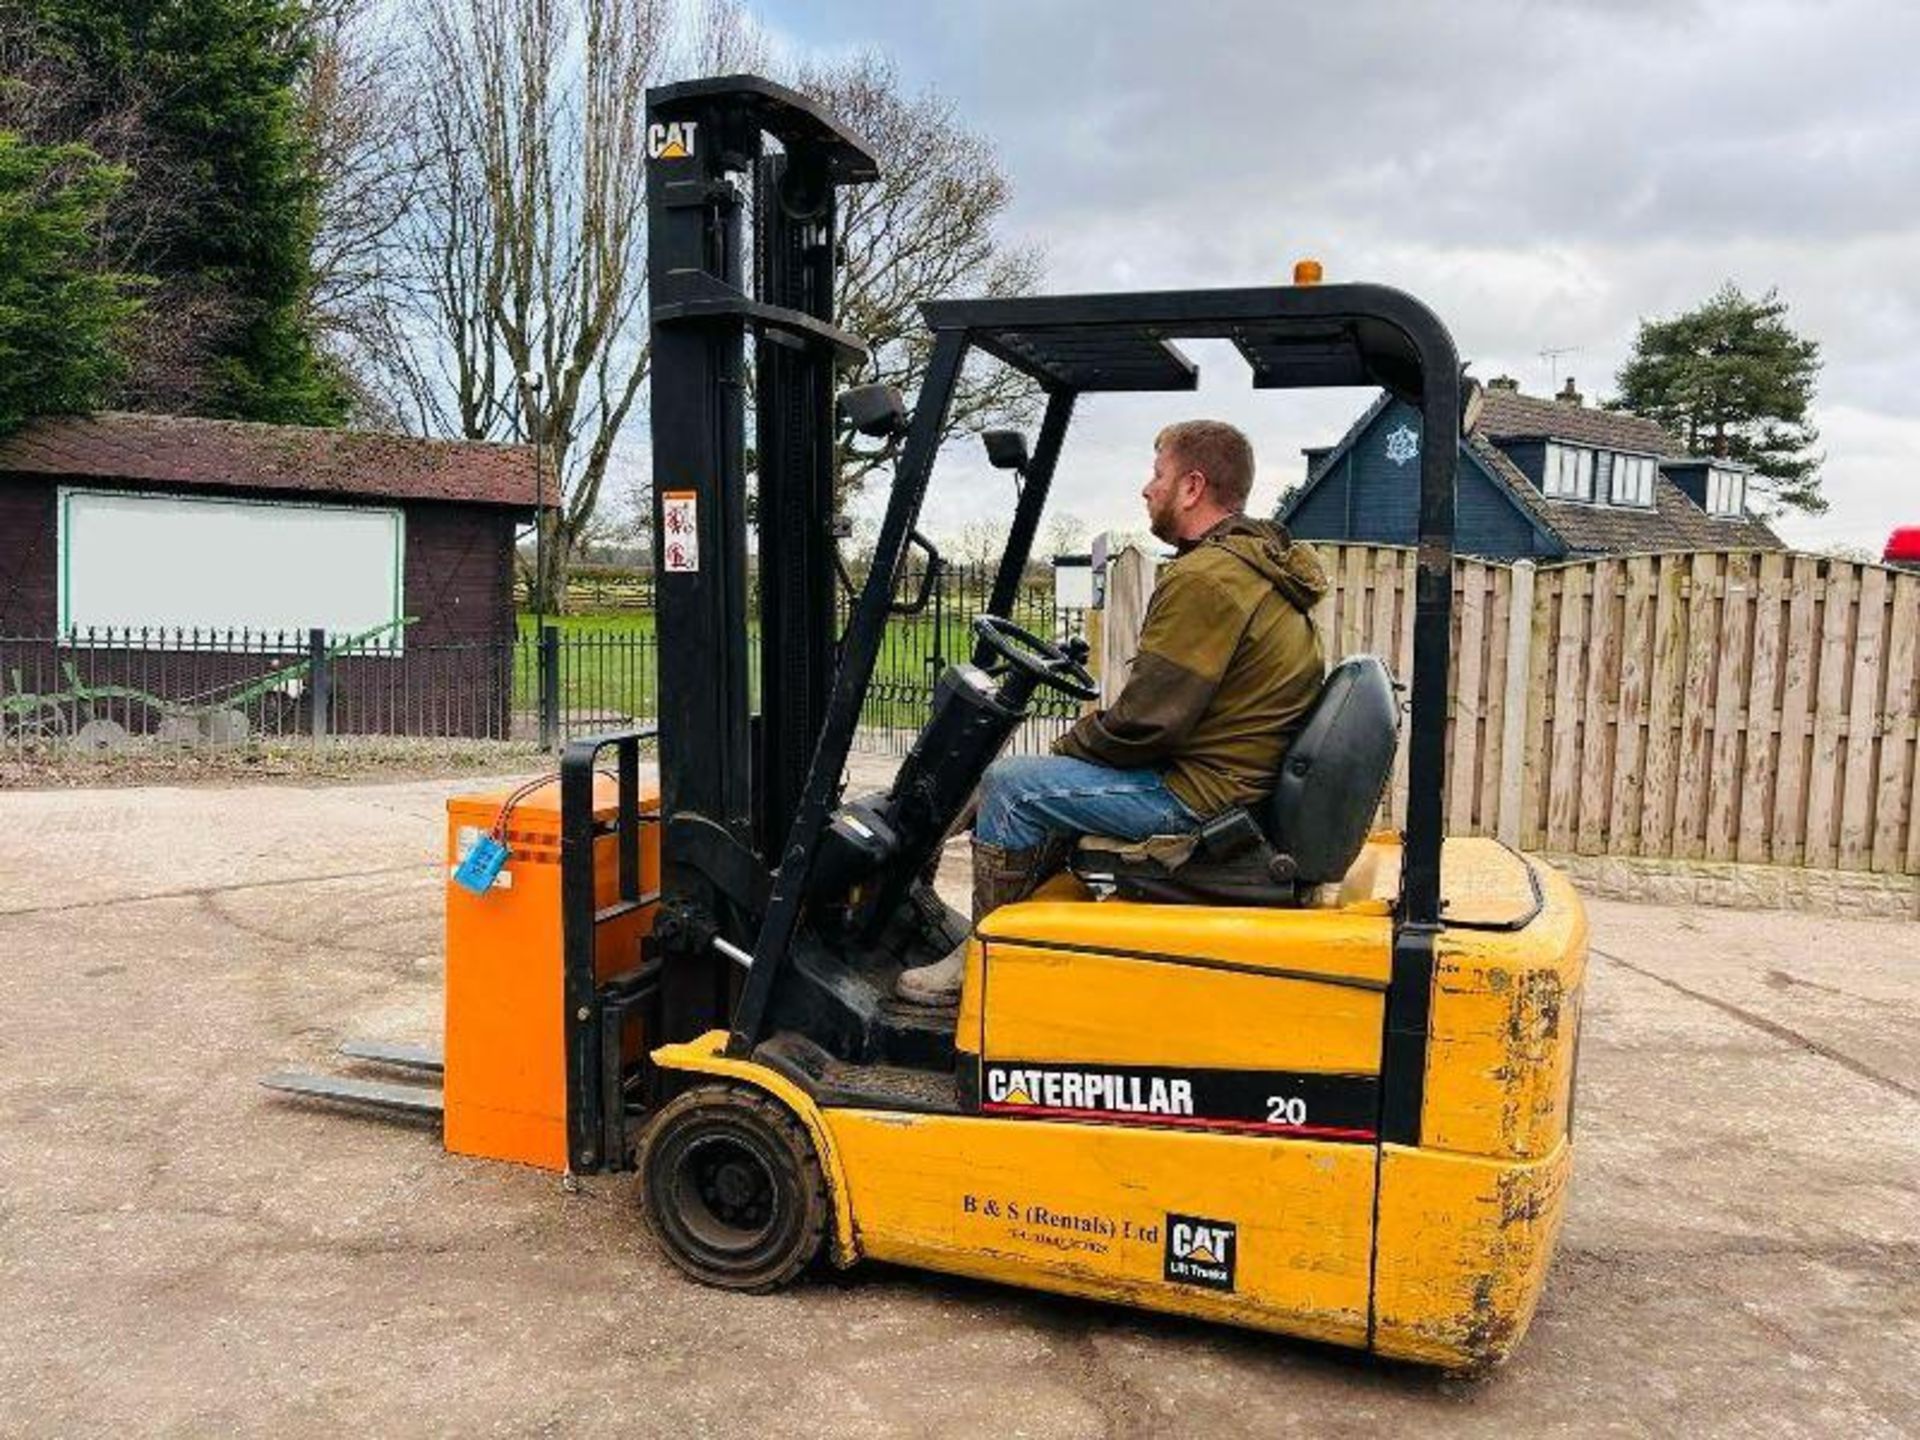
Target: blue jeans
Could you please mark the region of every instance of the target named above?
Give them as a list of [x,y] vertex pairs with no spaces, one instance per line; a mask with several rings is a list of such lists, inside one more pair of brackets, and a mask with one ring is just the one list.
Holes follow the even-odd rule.
[[1056,836],[1101,835],[1132,841],[1159,834],[1189,833],[1197,828],[1201,820],[1166,787],[1159,772],[1151,770],[1120,770],[1063,756],[1002,757],[989,768],[983,780],[974,832],[976,840],[1011,850],[1029,850]]

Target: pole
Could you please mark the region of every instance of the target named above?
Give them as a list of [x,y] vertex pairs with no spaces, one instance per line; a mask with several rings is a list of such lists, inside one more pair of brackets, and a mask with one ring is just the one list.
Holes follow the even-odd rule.
[[536,567],[534,592],[536,631],[544,627],[545,578],[544,561],[544,478],[541,461],[541,441],[537,430],[534,441],[534,454],[536,489]]
[[557,747],[560,737],[559,712],[559,667],[560,657],[558,628],[543,624],[538,629],[538,665],[537,678],[539,701],[540,746],[543,752],[550,752]]
[[544,631],[545,592],[544,540],[545,530],[544,475],[542,460],[543,437],[546,426],[538,403],[543,377],[536,372],[529,371],[522,375],[523,385],[532,397],[527,406],[529,425],[533,442],[536,492],[535,527],[536,565],[531,597],[534,603],[537,635]]
[[329,712],[332,701],[332,678],[327,650],[326,631],[320,627],[309,630],[308,643],[309,663],[308,684],[311,706],[311,734],[316,741],[325,738],[329,730]]

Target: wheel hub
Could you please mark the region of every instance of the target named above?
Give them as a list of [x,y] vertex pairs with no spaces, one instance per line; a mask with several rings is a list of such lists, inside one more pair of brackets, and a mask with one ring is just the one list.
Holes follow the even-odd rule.
[[709,1137],[689,1149],[684,1176],[699,1206],[714,1223],[708,1238],[718,1244],[731,1246],[756,1239],[766,1231],[773,1219],[775,1183],[766,1161],[745,1143],[730,1137]]

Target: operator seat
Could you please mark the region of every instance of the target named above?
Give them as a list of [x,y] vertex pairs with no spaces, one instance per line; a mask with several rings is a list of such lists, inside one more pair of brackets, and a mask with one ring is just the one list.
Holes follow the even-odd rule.
[[1342,880],[1360,853],[1390,778],[1397,745],[1400,708],[1387,667],[1374,655],[1354,655],[1331,669],[1296,739],[1284,754],[1271,796],[1251,809],[1236,807],[1208,820],[1196,834],[1157,836],[1135,843],[1097,835],[1080,839],[1070,867],[1082,881],[1126,898],[1163,903],[1289,907],[1305,904],[1319,885]]

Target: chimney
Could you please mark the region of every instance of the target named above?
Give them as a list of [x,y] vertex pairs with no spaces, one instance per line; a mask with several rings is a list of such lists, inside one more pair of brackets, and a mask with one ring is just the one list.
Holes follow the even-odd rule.
[[1486,388],[1490,391],[1518,394],[1520,384],[1516,378],[1504,375],[1491,378],[1487,383]]
[[1569,375],[1562,390],[1556,396],[1557,400],[1577,407],[1583,405],[1583,396],[1577,391],[1574,377]]

